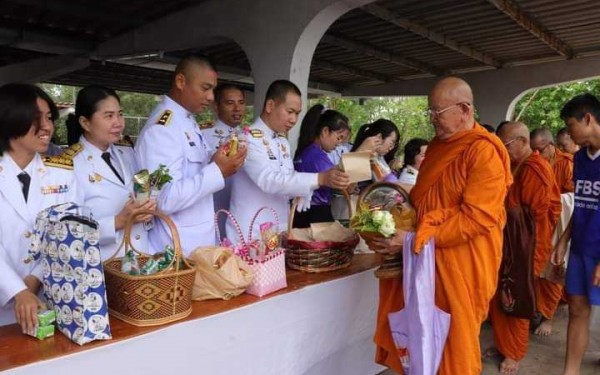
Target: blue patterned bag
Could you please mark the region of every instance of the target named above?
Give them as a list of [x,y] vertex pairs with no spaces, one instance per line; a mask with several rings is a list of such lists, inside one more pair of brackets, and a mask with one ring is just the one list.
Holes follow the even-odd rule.
[[98,223],[92,219],[89,209],[73,203],[66,203],[47,208],[39,213],[36,220],[34,233],[29,250],[29,260],[39,261],[38,267],[42,268],[44,292],[49,307],[55,310],[58,329],[70,339],[81,346],[93,340],[111,339],[103,269],[100,255]]

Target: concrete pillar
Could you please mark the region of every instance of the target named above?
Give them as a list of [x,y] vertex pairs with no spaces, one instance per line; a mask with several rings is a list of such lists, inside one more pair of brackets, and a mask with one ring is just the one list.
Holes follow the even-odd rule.
[[82,58],[78,58],[67,56],[56,56],[52,57],[47,57],[31,60],[16,64],[0,67],[0,85],[16,82],[22,82],[35,83],[74,71],[88,67],[90,63],[88,59]]

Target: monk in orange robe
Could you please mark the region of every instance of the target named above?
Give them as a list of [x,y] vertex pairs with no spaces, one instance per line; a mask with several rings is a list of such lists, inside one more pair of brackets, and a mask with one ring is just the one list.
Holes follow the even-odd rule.
[[[538,151],[542,157],[548,161],[552,167],[553,172],[561,194],[574,193],[573,172],[573,155],[562,151],[554,145],[554,140],[549,129],[545,128],[539,128],[532,131],[530,137],[530,141],[531,147],[534,151]],[[542,336],[549,336],[552,332],[552,319],[560,301],[564,296],[564,286],[554,283],[542,277],[536,285],[539,298],[537,302],[539,311],[543,318],[543,322],[535,329],[535,334]]]
[[580,146],[575,143],[571,137],[567,128],[568,127],[563,127],[557,132],[556,139],[556,145],[562,152],[567,153],[573,155],[580,149]]
[[[539,276],[549,261],[553,249],[552,240],[552,235],[561,212],[561,203],[559,190],[549,163],[530,147],[529,132],[526,126],[519,122],[509,122],[501,127],[497,134],[505,145],[511,158],[514,182],[509,191],[506,201],[506,208],[523,207],[529,207],[535,222],[535,245],[533,259],[534,284],[538,284],[540,280]],[[505,358],[500,367],[500,372],[506,374],[517,373],[519,366],[519,361],[526,355],[529,337],[530,320],[510,316],[501,311],[497,294],[492,302],[490,310],[496,347]],[[539,287],[536,286],[536,299],[540,301]],[[536,309],[541,310],[539,304]]]
[[[428,149],[428,156],[422,164],[417,182],[410,195],[418,217],[418,222],[414,251],[419,252],[427,241],[433,238],[435,242],[436,284],[435,304],[451,315],[450,329],[440,365],[439,375],[479,375],[482,370],[479,340],[481,324],[486,319],[490,301],[496,290],[502,250],[502,231],[506,218],[504,200],[512,179],[508,154],[499,139],[475,122],[472,90],[468,84],[459,78],[449,77],[438,82],[429,94],[429,111],[436,135]],[[380,282],[380,301],[375,341],[378,346],[377,361],[392,368],[399,373],[403,374],[387,321],[387,313],[401,309],[403,301],[401,280],[385,280]],[[379,252],[401,251],[404,233],[398,232],[393,238],[369,243],[372,249]]]

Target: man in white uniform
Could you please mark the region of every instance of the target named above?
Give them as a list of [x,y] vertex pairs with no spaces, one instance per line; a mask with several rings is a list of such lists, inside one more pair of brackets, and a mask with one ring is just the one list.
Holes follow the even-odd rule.
[[[224,178],[233,174],[243,165],[246,154],[244,150],[234,157],[227,157],[221,148],[215,153],[207,143],[195,119],[195,115],[203,111],[214,100],[213,91],[217,83],[217,72],[209,60],[201,56],[188,56],[181,60],[175,70],[171,89],[154,110],[141,132],[135,149],[138,166],[153,171],[163,164],[168,167],[173,180],[162,189],[157,200],[158,209],[172,218],[178,230],[183,250],[186,255],[199,246],[215,245],[215,238],[213,194],[224,187]],[[170,231],[164,223],[158,222],[149,234],[150,245],[156,251],[162,251],[164,246],[172,243]]]
[[[246,104],[244,90],[238,86],[231,84],[220,84],[215,90],[215,106],[217,117],[215,122],[202,127],[203,129],[202,134],[212,150],[216,151],[218,147],[228,141],[233,134],[240,134],[242,121],[244,117]],[[214,194],[214,206],[215,212],[221,209],[229,210],[229,206],[231,194],[231,178],[226,178],[224,188]],[[225,226],[226,216],[222,215],[219,219],[218,223],[221,235],[225,235]]]
[[[322,185],[338,189],[344,189],[348,186],[349,178],[346,174],[336,169],[321,173],[301,173],[294,170],[292,155],[286,133],[295,125],[302,110],[301,92],[295,84],[286,80],[276,80],[268,88],[262,113],[251,127],[248,137],[248,155],[242,170],[233,177],[230,208],[243,230],[247,232],[253,216],[262,206],[273,207],[279,216],[281,230],[286,229],[290,208],[289,199],[299,196],[310,198],[312,191]],[[228,221],[227,228],[227,237],[235,243],[238,239],[234,227]],[[274,219],[266,217],[263,221],[271,221]],[[254,228],[254,233],[258,234],[258,228]]]

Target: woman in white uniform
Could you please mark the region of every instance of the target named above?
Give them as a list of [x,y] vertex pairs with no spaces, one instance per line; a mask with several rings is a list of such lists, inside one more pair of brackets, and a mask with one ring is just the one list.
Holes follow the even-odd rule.
[[[67,125],[71,130],[79,133],[79,142],[70,146],[66,153],[72,156],[78,184],[83,193],[84,205],[91,208],[93,216],[99,223],[100,237],[100,247],[102,259],[106,260],[116,252],[123,238],[125,225],[128,219],[140,210],[155,210],[155,202],[148,200],[138,204],[133,198],[133,175],[138,172],[134,156],[133,144],[120,141],[125,126],[119,98],[114,90],[99,86],[88,86],[79,91],[76,102],[75,113],[68,116]],[[137,216],[131,235],[133,248],[144,252],[148,250],[147,233],[144,223],[151,221],[152,216]]]
[[404,151],[404,165],[400,172],[398,182],[409,185],[415,185],[420,167],[425,157],[425,154],[429,143],[426,139],[414,138],[409,141],[405,146]]
[[0,325],[12,324],[16,321],[20,324],[24,332],[33,332],[37,323],[37,310],[45,305],[36,297],[40,286],[41,268],[34,263],[24,264],[37,214],[50,206],[67,202],[80,203],[75,176],[72,170],[72,162],[68,157],[58,156],[48,157],[41,155],[47,151],[54,129],[54,121],[58,116],[57,108],[48,95],[36,86],[25,84],[8,84],[0,87]]

